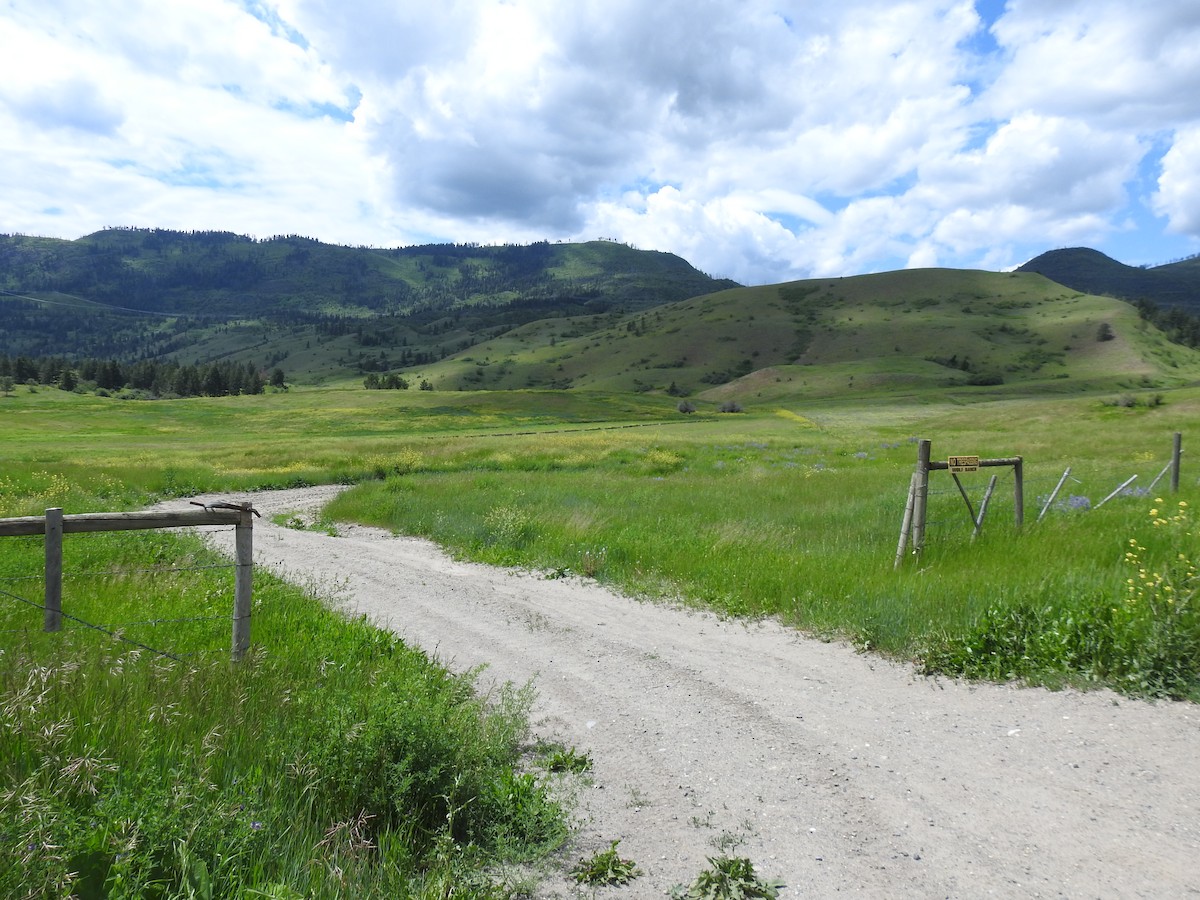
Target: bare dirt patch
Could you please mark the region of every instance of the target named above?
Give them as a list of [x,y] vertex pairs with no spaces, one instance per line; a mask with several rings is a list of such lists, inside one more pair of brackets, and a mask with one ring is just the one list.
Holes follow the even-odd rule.
[[[644,874],[629,886],[598,891],[600,897],[661,897],[672,885],[690,882],[714,855],[749,856],[760,876],[785,880],[784,896],[931,897],[1175,897],[1200,895],[1200,715],[1193,704],[1136,702],[1105,692],[1061,692],[923,678],[909,667],[808,638],[771,622],[746,623],[624,597],[588,582],[457,562],[429,542],[355,526],[339,526],[338,536],[273,526],[269,518],[280,511],[311,515],[338,489],[326,487],[256,494],[255,559],[286,577],[335,589],[349,611],[365,614],[458,672],[486,665],[480,684],[533,681],[537,692],[533,721],[537,737],[591,753],[595,770],[580,791],[580,829],[563,858],[563,869],[620,838],[620,854],[636,861]],[[581,893],[565,875],[551,872],[540,888],[539,897],[571,897]]]

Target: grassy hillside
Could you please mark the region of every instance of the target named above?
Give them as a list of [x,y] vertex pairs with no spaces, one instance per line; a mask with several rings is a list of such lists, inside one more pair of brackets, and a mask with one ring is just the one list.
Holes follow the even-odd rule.
[[972,387],[993,392],[1004,389],[1069,391],[1148,388],[1185,383],[1200,377],[1200,354],[1169,342],[1124,302],[1071,291],[1038,275],[954,270],[915,270],[830,280],[826,279],[722,291],[631,315],[564,319],[532,323],[431,366],[419,367],[419,374],[440,387],[504,389],[546,387],[667,392],[713,400],[752,397],[828,397],[851,393]]

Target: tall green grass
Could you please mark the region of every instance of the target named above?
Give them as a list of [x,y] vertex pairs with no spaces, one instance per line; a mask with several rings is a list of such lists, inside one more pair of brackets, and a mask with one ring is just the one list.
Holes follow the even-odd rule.
[[[327,514],[426,536],[472,559],[594,577],[633,593],[677,599],[737,616],[776,616],[803,629],[923,663],[928,670],[1043,681],[1094,680],[1136,692],[1182,697],[1193,692],[1200,664],[1194,640],[1178,641],[1174,660],[1138,657],[1149,633],[1141,618],[1104,615],[1126,595],[1128,540],[1148,541],[1150,497],[1123,495],[1098,510],[1081,510],[1083,496],[1093,506],[1130,474],[1140,472],[1145,485],[1169,454],[1169,432],[1162,428],[1155,443],[1143,426],[1153,415],[1106,424],[1106,409],[1075,403],[1080,424],[1067,426],[1046,404],[975,409],[969,426],[925,412],[923,423],[889,421],[895,413],[860,408],[857,423],[833,413],[821,427],[780,417],[732,418],[687,429],[474,440],[468,447],[449,439],[435,448],[398,450],[391,473],[339,496]],[[984,456],[1026,455],[1026,524],[1016,528],[1011,472],[1002,480],[980,539],[974,540],[965,504],[943,472],[930,501],[928,542],[921,557],[893,570],[901,516],[915,456],[912,428],[941,437],[941,454],[969,449]],[[985,669],[973,664],[967,646],[982,645],[980,637],[1032,620],[1052,629],[1076,628],[1076,643],[1094,641],[1095,653],[1032,654]],[[1043,499],[1069,463],[1076,477],[1043,522],[1035,522]],[[1021,433],[1004,430],[1005,414],[1021,407],[1028,417]],[[987,472],[966,481],[977,509]],[[1191,538],[1181,532],[1174,547],[1156,546],[1154,554],[1175,556]],[[1096,642],[1097,633],[1123,628],[1130,633],[1113,643]],[[1189,634],[1200,634],[1189,617],[1175,623]],[[1014,624],[1009,610],[1032,610]],[[1194,485],[1173,500],[1196,497]]]
[[[997,628],[1011,608],[1035,610],[1020,621],[1097,623],[1087,628],[1107,628],[1089,612],[1123,594],[1126,543],[1143,534],[1153,497],[1120,496],[1102,509],[1085,512],[1065,503],[1073,495],[1095,503],[1133,473],[1146,485],[1169,457],[1172,431],[1184,431],[1187,449],[1200,421],[1200,392],[1179,388],[1162,393],[1163,405],[1120,406],[1107,395],[1019,398],[1004,394],[985,402],[970,392],[915,392],[910,396],[747,400],[747,414],[680,416],[671,398],[570,392],[481,393],[308,391],[257,398],[204,399],[153,404],[19,392],[5,404],[8,465],[0,478],[48,492],[57,484],[81,485],[116,502],[130,495],[231,491],[329,481],[363,483],[335,505],[334,514],[427,536],[477,559],[595,576],[632,592],[676,598],[737,615],[775,615],[800,627],[946,670],[983,672],[947,646]],[[1012,476],[1004,474],[981,538],[972,542],[965,506],[943,473],[934,476],[928,543],[922,558],[891,569],[914,454],[914,437],[933,439],[935,458],[964,453],[1025,457],[1027,522],[1019,531],[1012,526]],[[1126,679],[1130,671],[1109,663],[1038,664],[1000,664],[990,677]],[[1074,474],[1059,505],[1039,524],[1032,520],[1067,465]],[[1150,678],[1146,690],[1180,694],[1200,664],[1182,657],[1170,689]],[[1184,488],[1174,500],[1195,501],[1196,479],[1185,456]],[[987,471],[965,482],[978,504]]]
[[[511,890],[486,870],[500,861],[526,858],[556,844],[565,835],[564,812],[551,797],[545,779],[523,769],[521,755],[529,693],[515,688],[490,697],[476,696],[471,675],[455,676],[363,620],[346,620],[314,597],[260,572],[255,580],[253,652],[240,664],[229,663],[232,571],[193,536],[153,533],[69,536],[64,543],[64,631],[41,632],[41,539],[5,538],[0,548],[0,897],[129,897],[500,897]],[[21,480],[47,489],[20,494],[11,475],[0,499],[0,516],[72,500],[96,503],[63,480],[32,474]]]

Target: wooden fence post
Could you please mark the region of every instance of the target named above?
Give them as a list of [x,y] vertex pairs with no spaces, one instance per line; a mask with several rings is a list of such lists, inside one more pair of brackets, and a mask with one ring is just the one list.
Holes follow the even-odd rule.
[[912,524],[912,553],[919,556],[923,550],[926,527],[931,446],[931,441],[923,438],[918,445],[918,460],[915,474],[914,489],[914,508]]
[[1023,466],[1023,457],[1016,457],[1014,465],[1014,484],[1015,524],[1019,527],[1023,525],[1024,519],[1024,499]]
[[1117,488],[1098,503],[1096,505],[1093,509],[1099,509],[1110,500],[1117,496],[1119,493],[1130,485],[1139,477],[1135,474],[1121,484]]
[[250,646],[253,569],[253,522],[250,504],[245,503],[235,528],[235,596],[232,626],[232,644],[231,655],[234,662],[240,661]]
[[991,477],[980,506],[979,514],[974,523],[974,530],[972,536],[972,540],[976,539],[981,531],[984,520],[986,516],[989,504],[998,479],[996,475],[991,476]]
[[45,509],[45,563],[44,632],[59,632],[62,626],[61,605],[62,591],[63,512],[61,508]]
[[910,478],[910,483],[894,564],[894,570],[899,568],[904,556],[913,519],[915,495],[917,476],[915,472]]
[[1172,492],[1178,492],[1180,480],[1180,470],[1182,447],[1181,449],[1182,433],[1176,432],[1173,439],[1173,447],[1171,475],[1171,488]]
[[1054,489],[1045,502],[1038,517],[1037,522],[1041,521],[1061,490],[1071,471],[1071,467],[1068,466]]

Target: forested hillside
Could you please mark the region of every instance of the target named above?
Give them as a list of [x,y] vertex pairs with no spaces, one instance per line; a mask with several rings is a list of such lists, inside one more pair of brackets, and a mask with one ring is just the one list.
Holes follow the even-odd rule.
[[733,282],[711,278],[673,254],[637,250],[615,242],[489,246],[450,244],[389,249],[335,246],[292,235],[259,240],[226,232],[179,232],[156,229],[110,229],[73,241],[0,234],[0,352],[35,357],[54,355],[132,360],[149,358],[201,364],[231,356],[269,367],[297,354],[287,368],[319,377],[380,369],[374,347],[404,348],[410,360],[431,361],[520,324],[544,318],[640,310],[732,286]]
[[1040,255],[1021,266],[1017,271],[1038,273],[1060,284],[1085,293],[1112,296],[1132,302],[1148,303],[1154,306],[1181,309],[1195,315],[1200,313],[1200,257],[1194,257],[1159,266],[1142,268],[1123,264],[1097,251],[1086,248],[1069,248],[1050,251]]

